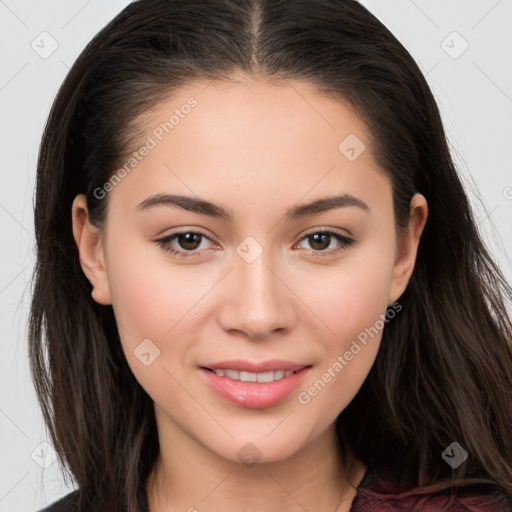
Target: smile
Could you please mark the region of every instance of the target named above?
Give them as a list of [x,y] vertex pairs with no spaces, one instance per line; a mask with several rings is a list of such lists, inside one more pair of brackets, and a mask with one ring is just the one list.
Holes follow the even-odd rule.
[[296,372],[289,370],[279,370],[256,373],[230,369],[219,369],[217,370],[209,370],[221,377],[226,377],[233,380],[245,382],[252,382],[267,383],[277,381],[289,376]]
[[274,370],[257,373],[226,368],[222,369],[199,368],[199,373],[201,377],[211,390],[216,394],[234,405],[247,408],[264,408],[274,406],[283,401],[303,382],[307,374],[312,371],[312,365],[295,370]]

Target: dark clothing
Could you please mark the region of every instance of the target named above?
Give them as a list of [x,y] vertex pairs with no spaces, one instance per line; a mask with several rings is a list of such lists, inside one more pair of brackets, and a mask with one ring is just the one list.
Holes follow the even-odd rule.
[[54,502],[46,508],[40,510],[39,512],[74,512],[77,508],[78,501],[79,495],[79,490],[75,490],[58,500]]
[[[512,512],[512,496],[497,493],[496,488],[490,484],[478,483],[467,485],[456,485],[450,494],[451,484],[438,484],[430,486],[428,490],[420,490],[416,489],[403,492],[399,492],[392,481],[382,477],[375,472],[367,471],[357,488],[357,494],[352,504],[350,512],[506,512]],[[78,503],[79,491],[75,490],[39,512],[76,512]]]

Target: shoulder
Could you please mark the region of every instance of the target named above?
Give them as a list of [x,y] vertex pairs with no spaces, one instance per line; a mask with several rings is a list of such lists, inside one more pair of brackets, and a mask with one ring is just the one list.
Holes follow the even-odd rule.
[[431,512],[510,512],[512,508],[512,496],[499,490],[494,486],[484,482],[473,482],[469,484],[460,483],[455,485],[441,483],[422,488],[416,488],[405,491],[400,489],[393,481],[379,477],[374,472],[367,473],[358,488],[351,512],[396,512],[400,511]]
[[75,490],[66,495],[58,500],[54,502],[45,508],[40,510],[39,512],[75,512],[78,508],[79,494],[79,490]]

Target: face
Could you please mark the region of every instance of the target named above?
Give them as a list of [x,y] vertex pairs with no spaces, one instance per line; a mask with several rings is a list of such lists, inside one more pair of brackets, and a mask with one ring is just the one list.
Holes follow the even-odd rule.
[[[311,85],[295,81],[280,85],[250,81],[235,83],[220,81],[190,85],[145,115],[141,148],[114,185],[107,185],[109,203],[105,231],[99,232],[77,215],[84,196],[77,197],[74,204],[74,229],[84,271],[94,287],[93,300],[113,306],[126,359],[137,379],[155,403],[159,423],[228,460],[239,461],[245,450],[256,450],[261,462],[284,459],[311,442],[329,427],[360,389],[376,358],[383,329],[393,319],[383,316],[404,290],[411,273],[426,212],[425,198],[417,194],[411,204],[411,236],[396,235],[390,182],[374,161],[366,128],[346,105],[318,94]],[[305,369],[272,383],[236,382],[207,370],[233,360],[225,366],[235,371],[246,364],[270,361],[270,367],[279,370],[291,365]],[[328,208],[301,208],[334,195],[342,197]],[[243,378],[264,380],[282,376],[278,373],[264,375],[242,374]],[[180,207],[164,196],[186,196]],[[212,202],[217,208],[198,207],[193,201]],[[216,216],[223,209],[227,216]]]

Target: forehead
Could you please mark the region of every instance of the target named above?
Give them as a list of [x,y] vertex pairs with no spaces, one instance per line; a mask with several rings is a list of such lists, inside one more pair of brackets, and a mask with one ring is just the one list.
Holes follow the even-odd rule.
[[223,204],[258,205],[263,209],[275,201],[291,204],[329,194],[348,193],[359,196],[382,192],[389,185],[373,158],[367,129],[348,104],[320,93],[312,84],[294,81],[274,83],[261,80],[234,81],[193,82],[180,88],[140,118],[142,129],[141,143],[149,148],[129,173],[119,189],[134,196],[130,204],[134,206],[151,194],[180,192],[207,198],[221,198]]
[[[173,91],[172,96],[161,102],[141,117],[144,133],[153,135],[160,141],[172,132],[175,145],[183,138],[191,139],[189,127],[193,132],[194,142],[199,146],[222,152],[226,155],[237,146],[225,144],[227,138],[245,145],[244,150],[253,150],[246,154],[248,158],[263,145],[268,153],[290,144],[295,145],[294,155],[300,153],[302,148],[306,150],[313,146],[328,153],[337,152],[339,143],[350,133],[369,144],[369,135],[365,126],[348,103],[322,93],[313,84],[297,81],[270,82],[260,79],[238,79],[234,77],[230,80],[197,81]],[[307,142],[306,146],[301,146],[298,142]]]

